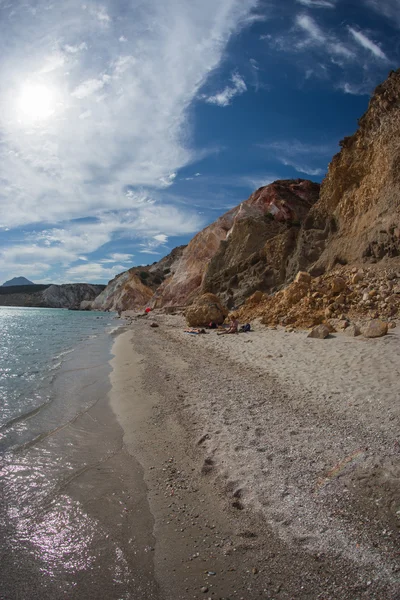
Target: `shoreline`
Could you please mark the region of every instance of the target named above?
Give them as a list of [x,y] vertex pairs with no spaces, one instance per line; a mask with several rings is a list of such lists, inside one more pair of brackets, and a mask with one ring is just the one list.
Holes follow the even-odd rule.
[[[126,449],[142,464],[149,504],[155,523],[155,574],[167,598],[201,598],[206,586],[211,597],[273,597],[292,598],[350,598],[394,598],[398,587],[395,502],[398,489],[399,463],[395,445],[398,419],[390,394],[397,389],[395,382],[388,374],[397,355],[391,354],[388,367],[379,376],[379,361],[389,343],[392,353],[398,336],[392,336],[385,342],[354,347],[361,342],[340,338],[326,342],[305,340],[303,335],[262,329],[238,336],[184,336],[182,318],[153,312],[151,316],[160,326],[150,330],[148,318],[134,319],[130,328],[117,339],[113,376],[112,406],[124,431]],[[354,406],[348,400],[364,371],[346,383],[349,395],[327,394],[316,371],[319,362],[336,360],[335,351],[365,362],[365,368],[370,370],[369,358],[379,348],[374,377],[386,379],[388,394],[383,393],[378,407],[366,399],[364,414],[359,405],[363,390],[354,390]],[[290,345],[289,362],[297,355],[313,362],[301,379],[284,363],[274,370],[266,357]],[[338,390],[351,371],[351,364],[345,373],[339,359]],[[315,371],[314,387],[304,379]],[[333,386],[328,376],[325,388]],[[387,485],[382,499],[381,485]],[[369,382],[364,382],[364,396]]]

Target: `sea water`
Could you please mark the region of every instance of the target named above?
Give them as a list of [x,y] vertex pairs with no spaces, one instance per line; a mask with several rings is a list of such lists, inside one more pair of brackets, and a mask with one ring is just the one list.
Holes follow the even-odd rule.
[[108,313],[96,313],[51,309],[8,307],[0,307],[0,445],[3,439],[3,449],[7,439],[7,430],[13,429],[14,434],[19,433],[19,441],[24,439],[24,432],[29,438],[29,417],[48,406],[51,402],[55,393],[53,385],[55,378],[61,367],[68,359],[68,355],[78,348],[83,342],[103,336],[105,329],[111,326],[113,316]]
[[[92,599],[155,598],[154,585],[147,563],[141,569],[135,564],[136,556],[144,556],[143,549],[147,541],[140,541],[140,555],[134,521],[126,521],[129,502],[140,505],[131,481],[135,464],[124,455],[121,432],[108,403],[111,344],[118,328],[113,314],[49,309],[0,307],[0,598],[9,600]],[[146,573],[146,577],[139,578],[137,571]]]

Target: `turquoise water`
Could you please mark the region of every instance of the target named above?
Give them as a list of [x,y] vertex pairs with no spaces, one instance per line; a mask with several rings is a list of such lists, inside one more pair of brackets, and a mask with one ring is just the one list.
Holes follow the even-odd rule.
[[0,307],[0,433],[9,427],[20,422],[20,429],[27,429],[27,425],[22,425],[25,418],[51,401],[53,392],[52,386],[57,372],[68,358],[70,353],[86,340],[93,339],[104,333],[105,329],[111,327],[113,315],[106,313],[96,313],[51,309]]
[[140,466],[124,451],[123,435],[109,404],[112,344],[121,327],[112,314],[69,311],[65,310],[0,307],[0,600],[159,600],[157,584],[153,576],[151,552],[147,548],[154,546],[151,530],[141,533],[143,494]]

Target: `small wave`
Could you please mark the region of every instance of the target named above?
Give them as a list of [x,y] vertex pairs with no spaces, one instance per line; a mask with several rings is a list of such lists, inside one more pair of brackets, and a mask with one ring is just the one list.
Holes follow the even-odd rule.
[[119,324],[118,326],[114,327],[108,332],[110,336],[115,336],[120,333],[122,332],[122,330],[127,326],[124,324]]
[[53,357],[53,361],[55,361],[73,352],[75,350],[72,348],[61,352],[60,353]]
[[44,408],[52,402],[52,400],[50,397],[48,400],[37,407],[25,413],[23,413],[14,417],[0,426],[0,431],[7,429],[16,424],[22,421],[28,420],[40,412]]

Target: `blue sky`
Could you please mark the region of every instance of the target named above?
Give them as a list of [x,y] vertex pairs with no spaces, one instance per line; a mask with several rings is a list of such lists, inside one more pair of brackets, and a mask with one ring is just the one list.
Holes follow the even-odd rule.
[[177,245],[188,242],[196,232],[242,200],[258,187],[279,178],[301,177],[321,181],[341,138],[354,132],[374,87],[400,65],[400,0],[110,0],[105,2],[69,0],[0,0],[0,282],[19,274],[38,282],[105,282],[130,266],[155,262]]

